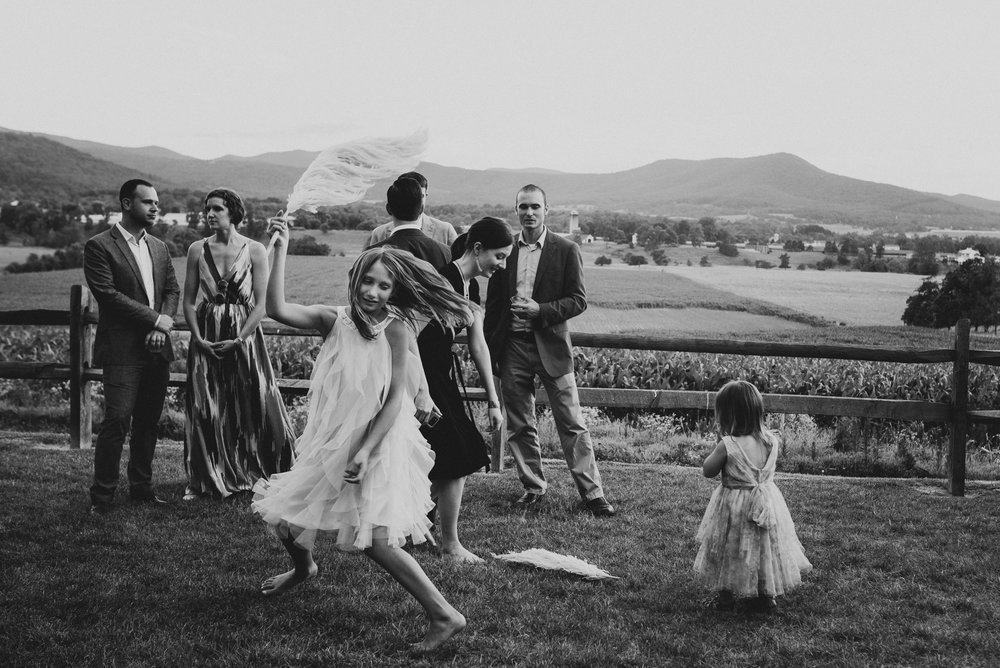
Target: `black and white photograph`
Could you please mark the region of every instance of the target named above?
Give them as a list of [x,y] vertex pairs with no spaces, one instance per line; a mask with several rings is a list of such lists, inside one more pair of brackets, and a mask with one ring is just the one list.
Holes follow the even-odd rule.
[[843,1],[371,0],[92,0],[84,3],[0,2],[0,640],[0,666],[29,667],[636,666],[992,666],[1000,653],[1000,213],[1000,90],[991,80],[1000,59],[1000,4],[979,0]]

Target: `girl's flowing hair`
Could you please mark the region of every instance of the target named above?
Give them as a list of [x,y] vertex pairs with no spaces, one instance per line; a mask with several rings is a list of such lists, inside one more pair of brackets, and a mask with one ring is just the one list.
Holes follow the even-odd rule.
[[361,334],[368,339],[375,339],[374,323],[368,315],[358,308],[357,299],[362,279],[375,262],[381,262],[394,281],[394,290],[387,303],[415,329],[415,316],[419,314],[439,322],[445,327],[459,327],[472,323],[473,317],[467,301],[427,262],[419,259],[409,252],[384,246],[367,249],[358,258],[349,272],[349,301],[352,319]]
[[778,437],[765,426],[765,417],[762,395],[753,384],[742,380],[734,380],[725,384],[716,395],[715,404],[716,419],[723,435],[737,436],[750,435],[759,440],[769,448],[778,444]]

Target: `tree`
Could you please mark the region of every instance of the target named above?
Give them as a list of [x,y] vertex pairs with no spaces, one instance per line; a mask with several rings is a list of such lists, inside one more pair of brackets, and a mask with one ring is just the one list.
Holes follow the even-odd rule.
[[790,257],[788,253],[784,253],[779,256],[780,263],[778,267],[783,269],[790,268]]
[[611,258],[606,256],[602,255],[597,257],[595,261],[595,265],[600,266],[610,265],[612,262]]
[[952,327],[959,319],[968,318],[974,327],[987,327],[997,325],[1000,308],[1000,267],[994,258],[977,258],[963,263],[945,276],[934,304],[935,322],[936,326]]
[[940,292],[940,285],[934,279],[926,278],[914,294],[907,298],[906,305],[901,318],[905,325],[923,327],[936,327],[936,302]]
[[910,273],[926,275],[930,276],[937,275],[939,271],[939,265],[936,258],[937,245],[936,240],[929,237],[922,237],[915,242],[914,253],[909,259],[908,264],[908,272]]

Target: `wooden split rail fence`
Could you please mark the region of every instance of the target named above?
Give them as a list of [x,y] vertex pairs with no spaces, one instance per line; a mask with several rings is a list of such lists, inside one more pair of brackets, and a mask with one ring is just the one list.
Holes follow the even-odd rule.
[[[572,336],[577,347],[801,358],[817,358],[914,364],[949,363],[953,365],[951,402],[820,396],[764,394],[768,413],[824,415],[945,423],[951,427],[951,437],[948,460],[948,484],[952,495],[964,496],[966,446],[971,422],[1000,422],[1000,410],[968,410],[969,364],[974,363],[1000,366],[1000,350],[969,350],[969,320],[962,320],[956,325],[955,347],[947,349],[899,349],[838,345],[821,345],[578,333]],[[92,435],[92,383],[102,381],[102,370],[91,366],[91,353],[97,320],[96,303],[86,287],[73,285],[69,312],[48,310],[0,312],[0,325],[68,325],[70,333],[69,364],[0,361],[0,378],[69,380],[71,391],[71,448],[91,447]],[[603,407],[712,410],[715,392],[699,391],[595,388],[580,387],[580,404]],[[315,332],[283,327],[267,321],[261,325],[265,334],[273,336],[316,336]],[[308,392],[309,380],[278,378],[279,387],[284,392],[302,394]],[[494,471],[501,465],[505,433],[501,430],[493,435],[492,459]],[[467,388],[466,398],[471,401],[485,401],[482,388]],[[186,373],[171,373],[171,386],[184,386]],[[537,391],[537,401],[547,403],[544,390]],[[175,329],[185,331],[182,321]]]

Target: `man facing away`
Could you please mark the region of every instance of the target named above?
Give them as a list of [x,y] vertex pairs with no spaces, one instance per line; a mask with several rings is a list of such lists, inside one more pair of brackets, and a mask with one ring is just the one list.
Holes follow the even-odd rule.
[[158,194],[149,182],[134,178],[123,185],[118,193],[123,218],[112,227],[87,241],[84,251],[84,272],[89,288],[99,304],[99,318],[94,346],[94,365],[103,368],[104,414],[94,450],[94,480],[90,489],[91,513],[104,514],[110,510],[119,477],[119,467],[124,441],[131,427],[128,470],[129,495],[132,502],[165,503],[154,492],[152,477],[152,465],[159,421],[169,378],[169,364],[174,358],[170,337],[180,292],[166,244],[148,233],[159,212]]
[[451,261],[451,248],[435,240],[422,231],[423,203],[422,188],[417,180],[402,174],[387,190],[386,203],[386,210],[392,218],[390,233],[387,237],[366,247],[389,246],[410,252],[418,258],[427,261],[439,271]]
[[605,498],[591,439],[582,414],[575,380],[571,341],[566,321],[582,313],[587,306],[579,248],[572,242],[548,231],[544,223],[548,208],[544,191],[536,185],[526,185],[516,195],[516,212],[522,228],[504,270],[500,269],[489,279],[484,327],[492,359],[501,383],[501,393],[507,414],[508,442],[524,491],[515,504],[524,508],[535,506],[543,500],[547,487],[543,472],[535,418],[535,376],[539,378],[547,393],[565,459],[578,491],[590,511],[597,517],[614,516],[615,510]]
[[[410,178],[418,183],[422,193],[421,213],[419,217],[420,229],[429,237],[443,244],[449,248],[457,237],[457,232],[451,224],[428,215],[423,211],[428,193],[428,180],[421,174],[415,171],[402,174],[399,178]],[[365,244],[365,248],[371,247],[388,238],[393,232],[394,222],[390,221],[375,228],[370,234]]]

